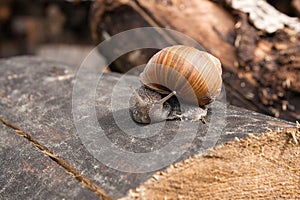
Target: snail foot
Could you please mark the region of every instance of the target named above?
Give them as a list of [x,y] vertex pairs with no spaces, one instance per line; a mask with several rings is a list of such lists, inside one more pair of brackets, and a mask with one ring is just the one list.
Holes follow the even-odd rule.
[[169,118],[169,119],[173,119],[188,120],[195,122],[202,121],[204,124],[207,123],[205,118],[207,114],[207,108],[202,108],[195,106],[185,106],[184,110],[180,114],[174,113],[173,112]]

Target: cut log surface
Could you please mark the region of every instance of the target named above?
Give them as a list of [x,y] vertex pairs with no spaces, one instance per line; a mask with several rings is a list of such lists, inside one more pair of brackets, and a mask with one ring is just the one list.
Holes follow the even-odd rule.
[[[300,139],[300,131],[295,128],[278,131],[270,131],[258,137],[250,136],[242,140],[237,140],[219,147],[201,156],[195,156],[173,165],[165,170],[155,174],[147,181],[137,188],[130,190],[128,196],[121,199],[146,199],[150,198],[154,200],[165,199],[264,199],[300,199],[300,173],[299,169],[300,163],[299,156],[300,150],[300,146],[297,141]],[[290,135],[294,132],[296,140]]]
[[[220,0],[216,1],[200,0],[183,1],[179,0],[151,0],[147,1],[137,0],[133,1],[123,0],[110,1],[106,0],[99,0],[94,3],[91,21],[93,36],[97,42],[102,41],[113,35],[129,29],[148,26],[163,27],[176,30],[196,40],[206,50],[220,59],[223,67],[223,79],[227,91],[228,103],[292,121],[300,120],[299,90],[300,86],[299,54],[300,38],[300,23],[298,18],[292,18],[281,13],[264,1],[246,0]],[[120,62],[116,61],[110,66],[113,71],[125,72],[141,63],[146,63],[154,52],[139,51],[137,56],[124,56]],[[133,38],[138,38],[143,41],[156,42],[142,35],[138,35]],[[170,38],[178,43],[185,43],[177,38]],[[168,39],[168,34],[160,33],[162,38]],[[128,37],[128,41],[133,39]]]
[[[0,197],[6,199],[40,199],[51,198],[55,199],[66,198],[92,199],[96,196],[105,199],[123,197],[131,188],[135,188],[151,176],[155,172],[139,173],[122,172],[108,167],[93,156],[83,144],[75,127],[72,114],[72,91],[75,80],[75,68],[58,62],[46,61],[40,58],[27,56],[0,60],[0,116],[1,120],[0,127],[0,146],[1,162]],[[235,138],[244,138],[249,132],[254,134],[263,132],[268,128],[288,127],[294,124],[232,106],[227,107],[226,115],[224,115],[224,104],[216,101],[212,106],[214,112],[210,111],[207,120],[207,124],[198,124],[196,136],[192,143],[187,144],[189,148],[177,161],[181,160],[203,151],[205,147],[203,141],[214,141],[218,144],[222,144]],[[80,105],[83,111],[88,104],[96,105],[98,121],[112,145],[116,145],[131,152],[146,152],[169,143],[174,137],[174,133],[180,140],[185,140],[192,130],[188,128],[179,133],[176,132],[181,123],[180,121],[168,121],[161,133],[145,140],[140,138],[126,135],[119,127],[114,118],[111,106],[111,95],[115,85],[119,82],[121,75],[112,73],[103,75],[97,87],[96,97],[97,101]],[[212,131],[220,123],[211,119],[212,114],[225,120],[223,129],[216,132],[218,136],[211,135],[207,138],[209,127]],[[137,81],[137,77],[132,76],[127,79],[127,84]],[[95,74],[87,73],[85,78],[89,80]],[[121,119],[125,121],[130,117],[128,113]],[[126,95],[129,91],[123,90],[119,95]],[[166,155],[162,154],[161,159],[167,159]],[[81,87],[89,89],[89,84]],[[127,127],[126,130],[137,131],[130,129],[133,127]],[[91,117],[89,112],[85,117]],[[151,165],[156,163],[145,163]],[[99,131],[94,128],[95,132]]]

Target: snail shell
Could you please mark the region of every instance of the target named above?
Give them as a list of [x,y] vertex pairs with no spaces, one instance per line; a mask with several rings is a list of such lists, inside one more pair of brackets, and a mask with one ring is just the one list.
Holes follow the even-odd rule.
[[163,94],[170,93],[170,91],[176,91],[178,97],[182,98],[185,102],[202,106],[206,105],[212,102],[220,93],[222,85],[222,70],[220,61],[217,58],[206,52],[198,50],[192,47],[177,45],[169,47],[163,49],[157,53],[150,59],[140,77],[142,83],[149,88]]

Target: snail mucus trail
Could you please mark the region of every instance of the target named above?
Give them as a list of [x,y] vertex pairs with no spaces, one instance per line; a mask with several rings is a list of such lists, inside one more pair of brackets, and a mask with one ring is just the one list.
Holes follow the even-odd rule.
[[[140,88],[134,91],[130,101],[130,106],[129,110],[131,116],[135,122],[145,124],[158,122],[170,119],[185,119],[193,121],[201,121],[205,123],[205,117],[207,113],[207,105],[214,101],[221,91],[222,83],[222,70],[220,61],[209,53],[195,49],[196,48],[180,45],[166,47],[154,55],[147,64],[144,70],[140,75],[140,81],[144,84]],[[180,98],[180,104],[174,96]]]

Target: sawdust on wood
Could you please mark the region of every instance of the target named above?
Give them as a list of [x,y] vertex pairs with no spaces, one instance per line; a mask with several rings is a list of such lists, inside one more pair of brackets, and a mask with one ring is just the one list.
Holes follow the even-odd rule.
[[237,139],[234,141],[218,147],[201,156],[199,155],[190,158],[182,162],[175,164],[164,170],[153,175],[153,177],[137,188],[130,191],[127,197],[122,199],[300,199],[300,126],[297,122],[297,127],[274,131],[270,130],[258,137],[251,135],[242,140]]

